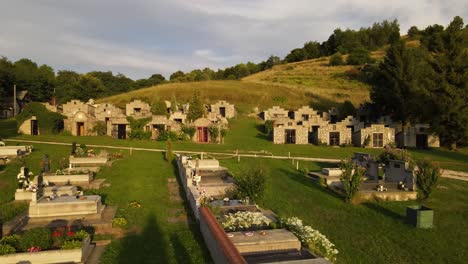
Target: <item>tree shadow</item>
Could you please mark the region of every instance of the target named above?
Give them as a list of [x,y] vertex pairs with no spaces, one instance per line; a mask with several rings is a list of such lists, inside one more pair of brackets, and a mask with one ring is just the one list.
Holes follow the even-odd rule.
[[282,168],[278,170],[280,171],[280,172],[286,175],[291,179],[309,188],[314,189],[331,196],[342,200],[344,198],[331,190],[325,187],[319,185],[318,181],[312,179],[312,178],[305,175],[299,171],[293,171]]
[[406,223],[406,216],[399,214],[393,211],[381,206],[378,203],[366,202],[361,204],[364,205],[364,206],[380,214],[384,215],[393,219],[397,221],[401,221],[405,223]]
[[182,242],[179,236],[175,234],[170,235],[170,240],[175,252],[177,252],[176,256],[175,254],[175,259],[177,263],[186,263],[188,264],[192,263],[191,258],[190,260],[190,255],[187,249]]
[[125,263],[165,263],[169,262],[167,251],[167,244],[164,238],[164,234],[158,223],[156,216],[152,214],[147,217],[146,224],[141,234],[133,235],[125,237],[121,242],[121,250],[118,256],[118,263],[124,264]]

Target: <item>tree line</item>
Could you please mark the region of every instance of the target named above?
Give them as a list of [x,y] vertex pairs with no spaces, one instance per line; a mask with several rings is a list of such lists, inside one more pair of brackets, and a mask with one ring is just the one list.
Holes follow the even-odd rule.
[[13,85],[16,84],[18,90],[28,90],[31,100],[42,102],[49,101],[54,95],[59,103],[63,103],[73,99],[78,99],[86,101],[91,98],[98,98],[128,92],[132,90],[159,84],[166,82],[165,77],[160,74],[154,74],[146,79],[133,80],[120,73],[114,75],[112,72],[94,71],[82,74],[69,70],[62,70],[55,73],[52,67],[45,65],[39,65],[31,60],[24,58],[14,62],[10,61],[5,57],[0,57],[0,98],[2,98],[13,95]]

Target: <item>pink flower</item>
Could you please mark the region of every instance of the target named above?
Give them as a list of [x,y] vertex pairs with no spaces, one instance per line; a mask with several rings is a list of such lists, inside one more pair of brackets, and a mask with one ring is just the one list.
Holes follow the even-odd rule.
[[28,252],[37,252],[41,251],[41,248],[39,247],[34,247],[34,246],[30,248],[29,247]]

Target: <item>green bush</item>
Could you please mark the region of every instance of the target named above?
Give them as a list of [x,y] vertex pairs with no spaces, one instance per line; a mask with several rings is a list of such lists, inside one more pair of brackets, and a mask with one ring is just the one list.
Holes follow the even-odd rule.
[[74,240],[82,241],[88,237],[89,237],[89,233],[84,230],[80,230],[76,232],[75,232],[74,236]]
[[24,121],[32,117],[32,116],[36,116],[38,123],[39,131],[41,135],[48,134],[56,134],[62,131],[64,126],[63,123],[64,116],[58,113],[51,112],[47,110],[45,106],[39,103],[33,102],[27,105],[20,114],[19,113],[16,117],[18,127],[21,126]]
[[94,127],[93,126],[92,132],[96,133],[99,136],[103,136],[107,135],[107,127],[105,122],[103,121],[97,121]]
[[362,168],[353,163],[350,159],[348,159],[341,162],[340,167],[342,174],[340,178],[344,192],[345,196],[345,201],[349,203],[353,200],[357,193],[362,180],[363,180],[363,176],[364,172]]
[[63,246],[62,244],[61,249],[65,249],[65,250],[81,248],[82,246],[82,241],[74,240],[70,240],[68,241],[64,241]]
[[176,132],[172,131],[162,131],[159,135],[157,139],[159,141],[169,141],[167,140],[177,141],[179,139],[179,135]]
[[15,248],[15,249],[19,248],[20,244],[20,239],[21,239],[20,235],[16,234],[14,234],[12,235],[3,237],[0,241],[0,244],[4,245],[7,244]]
[[271,120],[267,120],[264,125],[264,131],[269,137],[272,136],[273,132],[273,121]]
[[217,141],[217,140],[219,133],[219,128],[216,126],[209,126],[208,128],[210,139],[212,143],[216,143]]
[[439,165],[427,159],[423,159],[416,162],[418,168],[415,172],[416,179],[416,183],[418,190],[418,192],[420,199],[428,199],[431,194],[438,184],[439,180],[441,176],[441,171]]
[[182,127],[182,132],[190,137],[190,141],[192,139],[196,132],[196,128],[192,126],[188,126],[184,125]]
[[410,154],[405,150],[396,148],[386,147],[384,151],[380,153],[376,160],[379,162],[388,165],[390,160],[397,160],[404,161],[409,163],[409,169],[413,169],[415,165],[415,163]]
[[172,148],[172,142],[170,139],[166,141],[166,145],[165,156],[166,161],[171,162],[172,162],[174,158],[174,154]]
[[334,66],[343,65],[344,63],[343,58],[341,54],[341,53],[338,52],[334,54],[330,57],[329,62],[329,66]]
[[256,202],[262,199],[266,188],[266,175],[267,173],[265,168],[257,165],[257,166],[242,168],[239,174],[233,176],[236,182],[236,186],[238,195],[242,198],[249,197],[252,201]]
[[12,254],[16,253],[16,249],[12,246],[8,244],[0,244],[0,255],[3,255]]
[[367,49],[361,48],[359,48],[350,53],[347,59],[347,64],[350,65],[363,65],[363,64],[372,62],[373,60],[371,57],[370,53]]
[[33,247],[37,247],[41,248],[41,250],[49,249],[50,248],[52,244],[51,231],[47,228],[36,228],[25,231],[24,233],[21,237],[19,246],[21,251],[26,251],[30,248]]

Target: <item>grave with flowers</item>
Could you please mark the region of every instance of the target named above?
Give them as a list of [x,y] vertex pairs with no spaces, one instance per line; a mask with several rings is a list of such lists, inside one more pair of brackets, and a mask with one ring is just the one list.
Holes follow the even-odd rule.
[[[280,219],[271,211],[262,209],[247,197],[240,199],[230,199],[228,192],[236,186],[236,182],[231,178],[229,184],[226,183],[227,170],[219,166],[219,162],[215,160],[192,160],[188,157],[178,155],[177,162],[179,169],[179,177],[185,190],[192,209],[200,225],[200,229],[209,250],[216,263],[224,263],[237,254],[246,263],[275,263],[297,261],[301,263],[325,263],[334,262],[338,253],[335,247],[323,234],[309,226],[304,226],[301,220],[296,218]],[[207,188],[209,182],[218,188],[217,192],[213,192],[213,188]]]
[[82,229],[73,229],[70,226],[52,229],[40,227],[4,236],[0,241],[0,263],[85,263],[95,246],[91,242],[91,237],[89,233]]

